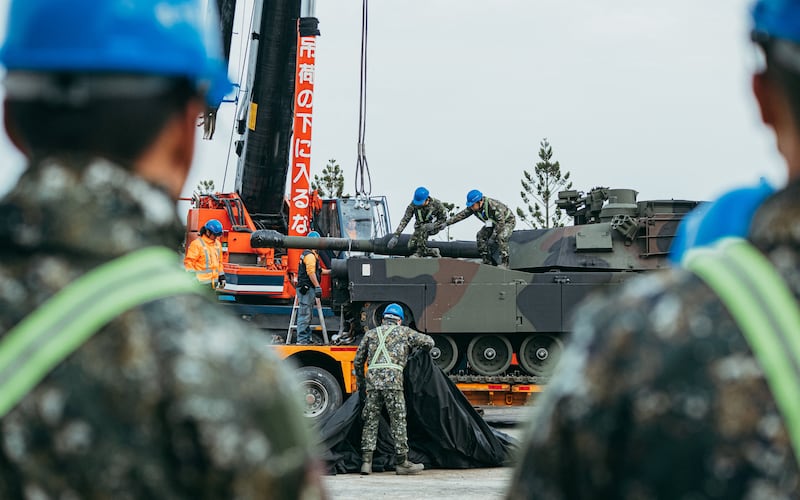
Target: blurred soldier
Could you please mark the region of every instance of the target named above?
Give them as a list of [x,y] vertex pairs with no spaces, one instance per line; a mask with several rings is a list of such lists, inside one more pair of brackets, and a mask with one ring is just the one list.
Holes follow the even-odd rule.
[[193,159],[196,121],[206,104],[217,105],[230,87],[213,30],[206,33],[200,22],[204,9],[198,0],[12,0],[0,61],[6,69],[5,126],[11,140],[26,156],[29,164],[14,188],[0,203],[0,226],[5,236],[0,255],[0,498],[165,498],[312,498],[322,496],[307,427],[298,404],[295,380],[287,376],[287,366],[268,350],[259,334],[215,306],[208,293],[182,270],[176,250],[184,230],[174,208]]
[[414,232],[408,243],[408,247],[412,250],[415,257],[440,257],[439,248],[427,248],[427,241],[428,237],[437,233],[444,227],[444,223],[447,217],[447,211],[441,201],[430,196],[428,189],[419,186],[415,191],[412,201],[407,207],[404,215],[387,244],[390,249],[396,246],[399,237],[413,216],[415,219]]
[[[768,287],[754,280],[754,298],[731,308],[729,290],[748,274],[747,266],[730,266],[732,254],[699,250],[686,263],[696,274],[684,269],[648,275],[627,283],[618,296],[591,300],[576,313],[572,341],[539,404],[508,494],[509,499],[624,498],[800,498],[800,435],[797,418],[786,418],[797,410],[797,322],[792,322],[784,343],[777,342],[784,319],[797,315],[797,298],[800,294],[800,44],[800,0],[758,0],[752,9],[753,38],[766,63],[753,75],[752,86],[764,123],[773,131],[788,168],[788,184],[761,203],[749,227],[747,242],[727,240],[727,248],[748,249],[750,263],[763,262],[762,272],[775,275]],[[779,302],[769,321],[747,324],[748,313],[765,311]],[[723,273],[724,282],[708,278],[717,263]],[[783,303],[763,294],[777,294],[779,289],[785,291]],[[705,267],[691,266],[704,255],[723,260],[704,259]],[[773,345],[767,362],[763,345]]]
[[485,196],[478,190],[471,190],[467,195],[465,209],[456,214],[446,221],[445,227],[461,221],[473,215],[484,223],[484,227],[480,229],[476,235],[477,247],[484,263],[496,265],[491,256],[490,245],[490,239],[494,238],[500,255],[500,267],[508,268],[509,260],[508,243],[516,223],[516,219],[512,211],[504,204],[494,199]]
[[225,277],[222,265],[222,246],[218,238],[223,234],[222,224],[216,219],[209,219],[199,231],[199,237],[191,242],[184,256],[184,266],[187,271],[193,272],[200,283],[209,285],[213,288],[224,287]]
[[[316,304],[316,300],[322,297],[322,289],[320,283],[321,275],[330,273],[330,269],[323,269],[320,264],[320,257],[317,251],[313,249],[307,249],[302,253],[298,269],[298,279],[296,291],[298,304],[297,319],[297,345],[313,345],[312,334],[310,327],[314,308]],[[320,238],[319,233],[311,230],[306,237],[311,238]]]
[[[381,409],[385,405],[389,414],[391,431],[395,442],[396,458],[396,475],[417,474],[423,470],[424,465],[410,462],[407,455],[409,450],[407,437],[406,406],[403,387],[403,371],[412,348],[418,347],[429,350],[434,346],[434,341],[430,336],[401,325],[404,318],[403,308],[394,302],[384,309],[382,325],[367,332],[360,343],[354,359],[354,368],[358,386],[360,390],[366,389],[366,399],[362,414],[364,425],[362,432],[362,446],[363,460],[361,474],[371,474],[373,453],[376,447],[377,435]],[[365,378],[364,369],[365,362],[368,366]]]
[[675,236],[670,247],[669,259],[672,264],[679,264],[689,249],[708,246],[721,238],[729,236],[745,237],[748,233],[752,218],[758,208],[776,190],[763,177],[757,185],[740,187],[727,192],[712,202],[704,203],[693,210],[682,219]]

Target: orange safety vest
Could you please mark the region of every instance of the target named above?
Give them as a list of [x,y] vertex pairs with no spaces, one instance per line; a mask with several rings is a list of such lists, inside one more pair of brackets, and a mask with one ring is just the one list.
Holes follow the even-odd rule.
[[224,274],[222,267],[222,246],[219,239],[213,240],[205,236],[200,236],[192,242],[186,252],[184,259],[184,266],[187,271],[193,272],[200,283],[209,284],[216,286],[217,281],[220,274]]

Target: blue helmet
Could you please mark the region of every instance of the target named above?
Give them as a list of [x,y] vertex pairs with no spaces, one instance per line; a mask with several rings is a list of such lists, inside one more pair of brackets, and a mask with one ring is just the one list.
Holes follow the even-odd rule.
[[800,2],[793,0],[757,0],[751,10],[754,34],[759,34],[800,43]]
[[414,191],[414,196],[412,201],[415,206],[422,206],[429,196],[429,191],[424,187],[419,187]]
[[466,200],[466,204],[468,207],[478,202],[483,198],[483,194],[478,189],[474,189],[468,192]]
[[214,8],[205,9],[209,18],[203,23],[203,10],[200,0],[138,0],[134,1],[86,0],[12,0],[9,11],[6,39],[0,53],[0,62],[8,71],[53,72],[121,73],[189,78],[205,96],[210,105],[217,106],[231,88],[221,49],[221,38]]
[[307,237],[312,238],[319,238],[320,236],[320,234],[316,231],[310,231],[307,235]]
[[209,232],[216,236],[219,236],[223,234],[223,227],[220,221],[216,219],[209,219],[203,227]]
[[399,304],[395,303],[390,303],[385,309],[383,313],[384,318],[388,317],[401,320],[400,321],[404,320],[404,313],[402,308]]

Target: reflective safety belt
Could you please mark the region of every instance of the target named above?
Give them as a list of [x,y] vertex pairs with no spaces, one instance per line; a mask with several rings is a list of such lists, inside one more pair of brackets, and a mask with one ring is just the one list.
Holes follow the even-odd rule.
[[0,419],[8,412],[53,369],[107,323],[123,312],[156,299],[183,294],[208,294],[207,289],[201,286],[184,271],[175,252],[163,247],[149,247],[116,259],[90,271],[60,291],[24,319],[0,339]]
[[683,260],[684,265],[706,282],[720,298],[739,325],[758,360],[784,419],[795,453],[796,459],[800,460],[800,309],[794,296],[771,262],[747,241],[740,238],[725,238],[713,247],[694,249],[687,253]]
[[[209,284],[214,282],[213,271],[211,267],[210,256],[210,251],[207,243],[203,240],[201,235],[200,239],[200,243],[203,248],[205,259],[205,270],[200,270],[194,271],[196,275],[203,274],[208,274],[211,276],[207,279],[200,279],[198,276],[198,281],[204,284]],[[215,244],[214,250],[217,254],[218,258],[218,262],[221,262],[222,257]]]
[[[388,328],[388,330],[383,327],[376,328],[376,331],[379,341],[373,360],[368,365],[368,370],[375,368],[387,368],[396,369],[401,371],[403,370],[403,366],[392,362],[392,359],[387,349],[385,342],[387,334],[397,328],[399,326],[393,326]],[[386,361],[378,362],[374,362],[382,357]]]

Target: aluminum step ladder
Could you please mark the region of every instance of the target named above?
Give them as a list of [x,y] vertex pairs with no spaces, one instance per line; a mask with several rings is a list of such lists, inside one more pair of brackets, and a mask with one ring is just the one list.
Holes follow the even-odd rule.
[[[320,323],[316,325],[312,324],[308,325],[311,330],[321,330],[324,341],[324,345],[330,345],[326,326],[321,304],[320,298],[315,298],[315,309]],[[293,333],[297,333],[297,319],[299,307],[298,298],[296,293],[294,300],[288,329],[285,344],[292,344]],[[312,309],[312,322],[314,315]],[[309,293],[314,293],[310,291]]]

